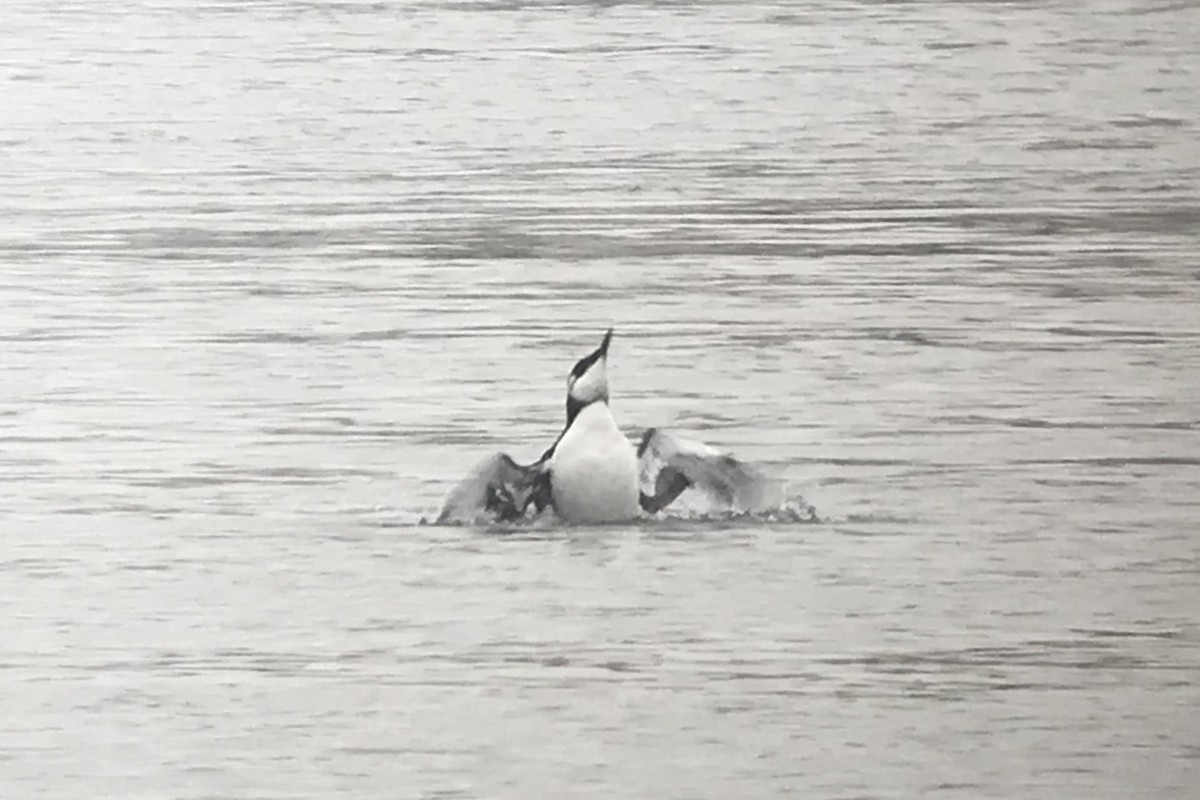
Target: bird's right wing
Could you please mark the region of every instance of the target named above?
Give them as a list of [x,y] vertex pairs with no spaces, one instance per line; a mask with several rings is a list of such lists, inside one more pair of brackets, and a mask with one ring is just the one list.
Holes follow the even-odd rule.
[[498,453],[483,460],[457,485],[447,494],[437,521],[441,524],[451,523],[508,522],[523,518],[529,505],[534,505],[539,512],[550,503],[546,461],[542,460],[528,466],[520,465],[505,453]]
[[[641,505],[647,513],[655,513],[670,504],[689,488],[697,488],[712,501],[738,511],[758,512],[777,508],[786,501],[786,494],[783,486],[754,467],[698,441],[690,440],[653,427],[645,432],[638,447],[639,468],[642,486]],[[651,488],[653,493],[646,493],[645,488]]]

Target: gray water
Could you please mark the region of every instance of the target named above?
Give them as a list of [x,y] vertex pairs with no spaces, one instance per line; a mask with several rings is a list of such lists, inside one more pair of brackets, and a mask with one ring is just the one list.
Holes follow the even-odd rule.
[[[54,2],[9,0],[0,46],[0,797],[293,798],[782,798],[1194,798],[1200,772],[1200,9],[1186,2],[829,2]],[[613,409],[628,430],[665,424],[764,465],[818,507],[821,524],[665,520],[624,528],[495,531],[417,525],[476,460],[499,448],[532,459],[558,434],[566,370],[613,324]]]

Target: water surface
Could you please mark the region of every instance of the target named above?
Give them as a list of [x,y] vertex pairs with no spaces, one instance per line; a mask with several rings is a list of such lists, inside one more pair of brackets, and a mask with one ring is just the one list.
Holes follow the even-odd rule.
[[[1200,56],[1196,7],[1175,3],[290,2],[18,3],[8,3],[0,57],[0,639],[0,795],[11,797],[822,797],[1191,798],[1200,770],[1200,580],[1200,262]],[[629,429],[668,424],[761,463],[789,480],[827,519],[821,525],[706,524],[682,519],[625,528],[494,533],[415,525],[475,460],[497,448],[532,459],[558,434],[566,370],[612,324],[614,412]]]

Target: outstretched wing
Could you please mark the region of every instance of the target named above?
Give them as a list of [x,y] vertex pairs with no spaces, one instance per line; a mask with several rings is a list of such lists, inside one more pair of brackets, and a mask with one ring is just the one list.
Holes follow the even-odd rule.
[[[655,513],[670,504],[689,488],[696,488],[718,503],[740,511],[758,511],[774,507],[783,502],[783,487],[752,466],[700,442],[683,438],[653,427],[645,432],[638,447],[639,465],[643,490],[641,497],[642,508],[649,513]],[[653,494],[647,494],[644,487],[653,487]]]
[[441,524],[455,522],[475,523],[485,518],[491,521],[512,521],[523,517],[531,504],[540,511],[550,503],[549,475],[544,458],[529,466],[519,464],[506,454],[500,453],[483,460],[447,495],[437,521]]

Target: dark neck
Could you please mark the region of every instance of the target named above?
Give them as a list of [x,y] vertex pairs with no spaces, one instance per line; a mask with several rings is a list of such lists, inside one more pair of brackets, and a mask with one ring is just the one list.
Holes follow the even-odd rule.
[[580,411],[585,407],[584,403],[568,395],[566,403],[567,420],[565,426],[569,428]]
[[[573,397],[568,395],[566,404],[567,416],[566,428],[569,428],[580,412],[591,403],[586,403]],[[608,398],[607,394],[591,402],[608,402]]]

